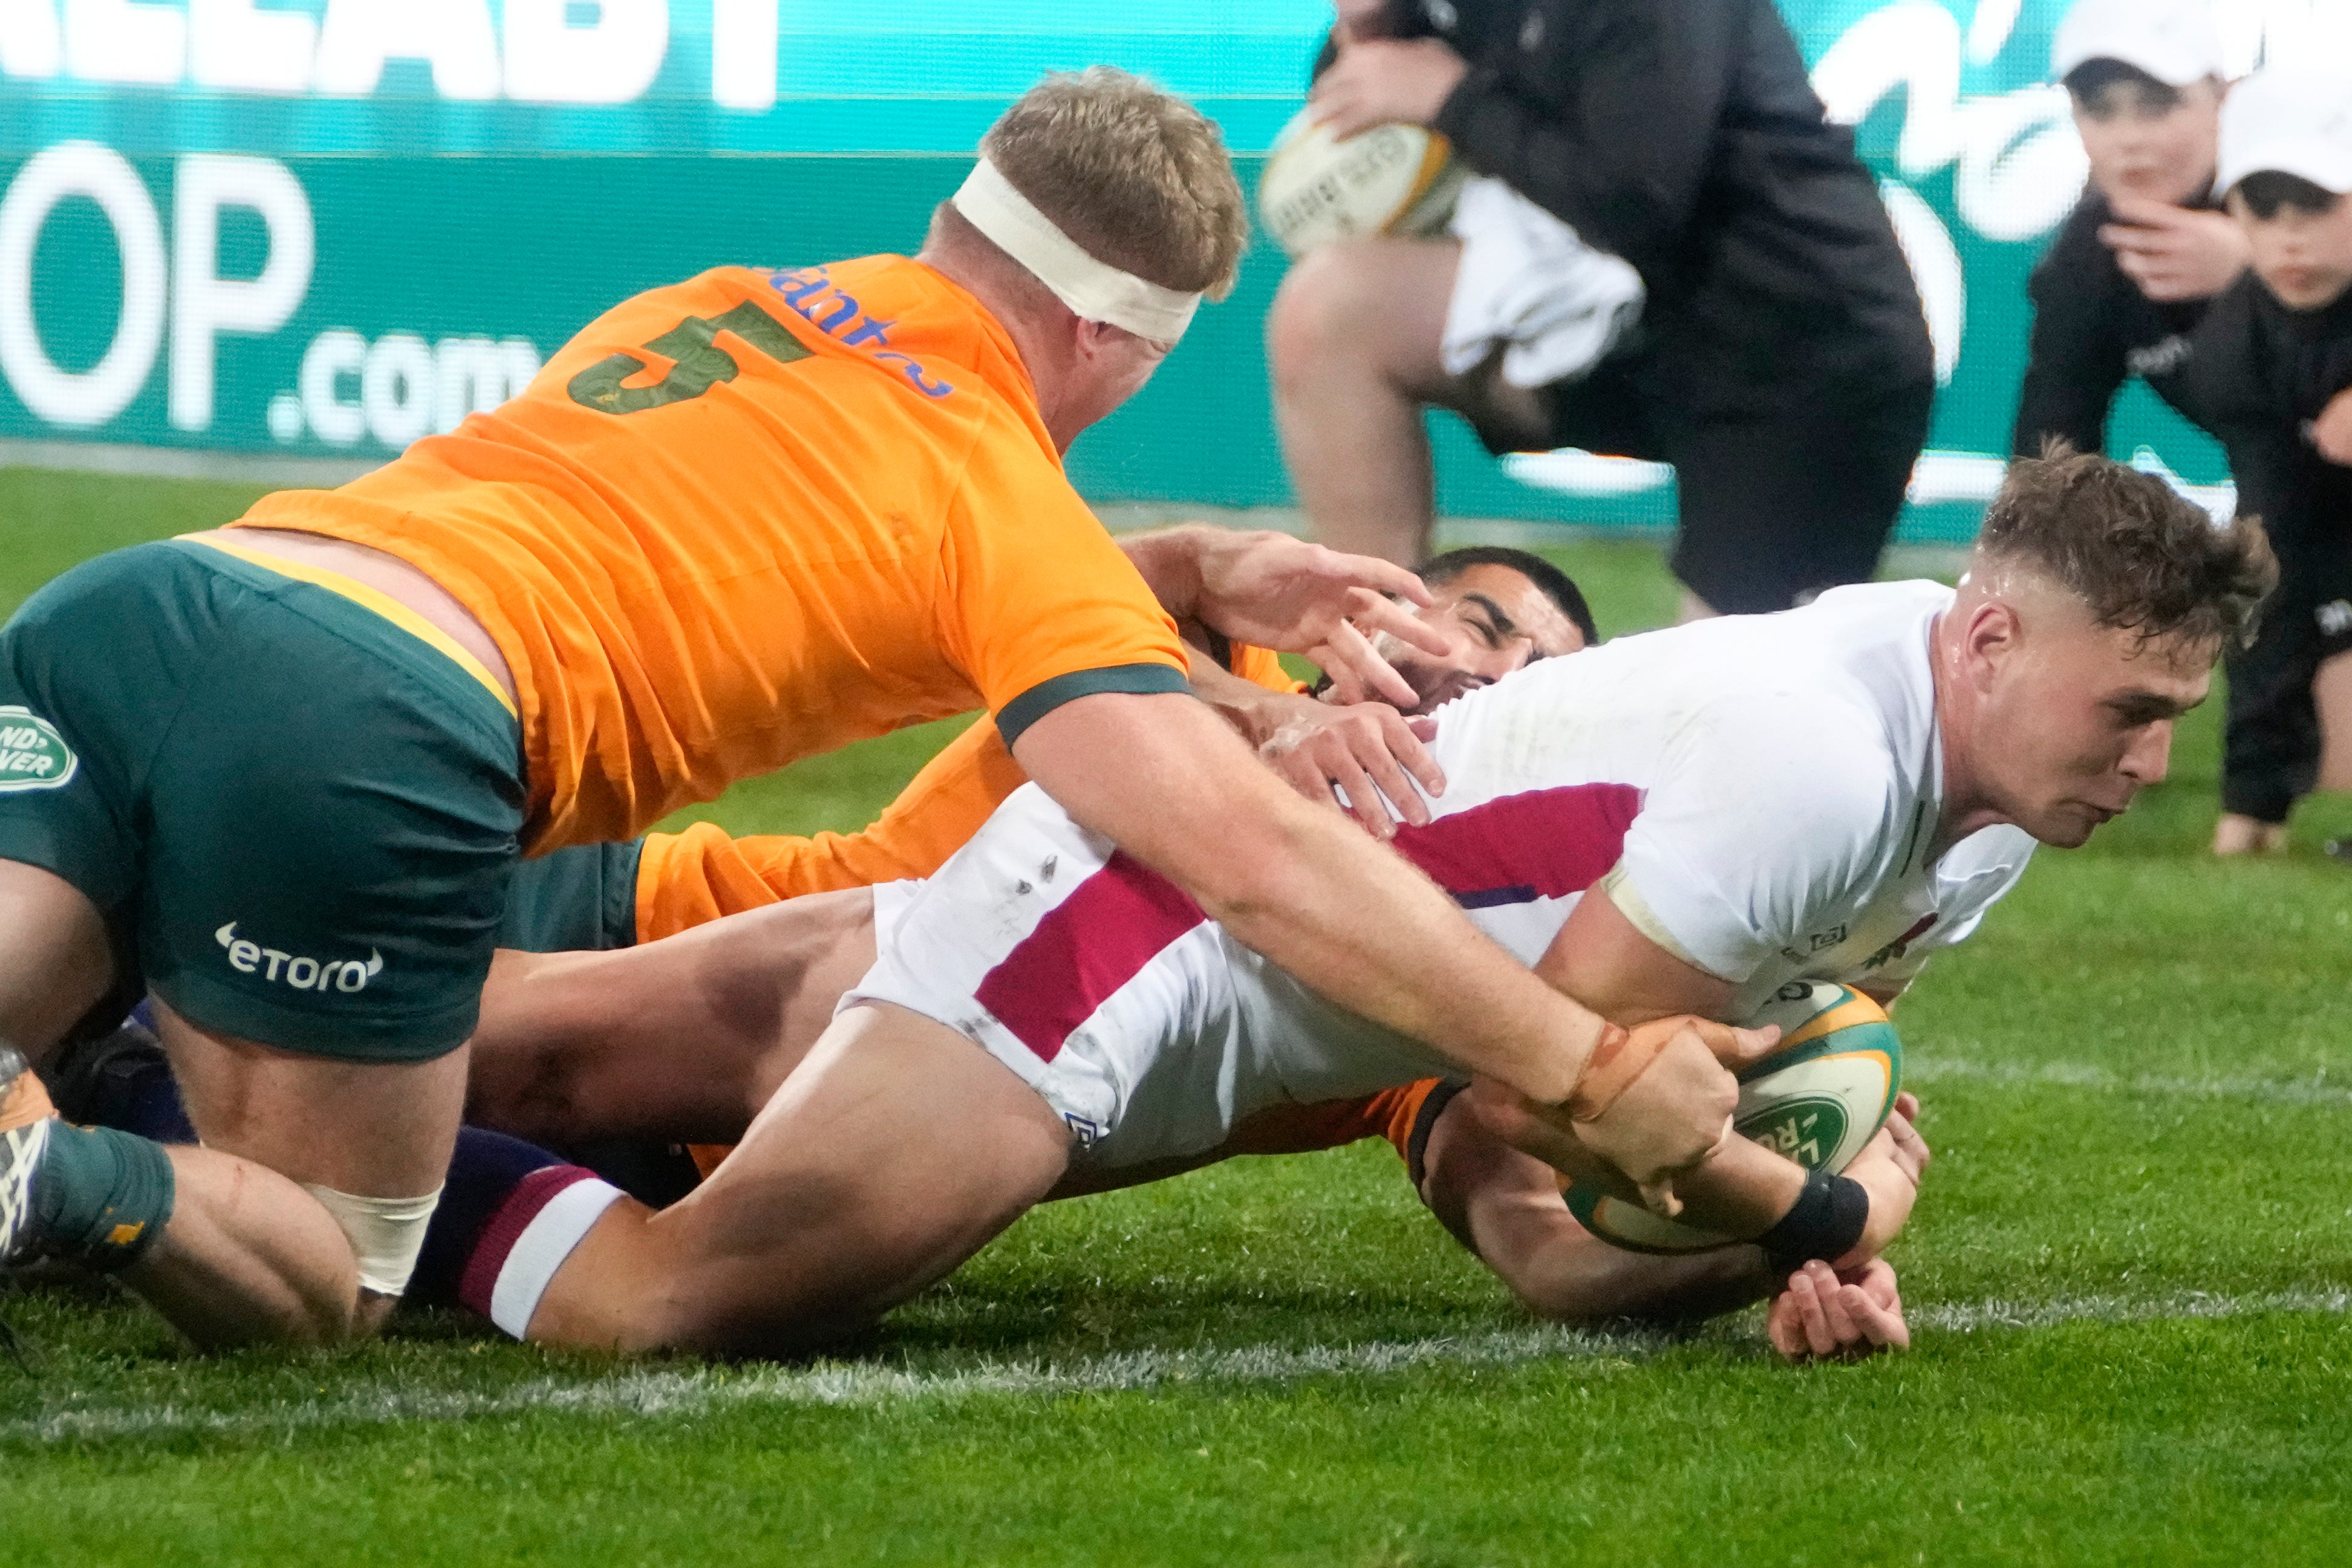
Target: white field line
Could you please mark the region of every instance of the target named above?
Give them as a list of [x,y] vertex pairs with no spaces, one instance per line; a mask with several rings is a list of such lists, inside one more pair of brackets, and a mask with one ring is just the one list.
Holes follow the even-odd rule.
[[[635,1369],[592,1380],[536,1379],[495,1392],[383,1391],[215,1412],[170,1406],[82,1408],[0,1423],[0,1446],[46,1446],[157,1435],[236,1435],[367,1427],[541,1413],[672,1417],[753,1406],[870,1407],[990,1396],[1050,1397],[1197,1385],[1252,1385],[1329,1375],[1380,1375],[1432,1367],[1511,1366],[1549,1360],[1627,1364],[1650,1357],[1677,1342],[1663,1334],[1535,1327],[1465,1336],[1297,1349],[1266,1346],[1194,1352],[1139,1351],[1048,1364],[985,1361],[929,1373],[866,1364],[822,1364],[808,1367]],[[1908,1315],[1916,1330],[1960,1333],[2083,1322],[2120,1323],[2228,1318],[2278,1312],[2352,1313],[2352,1291],[2298,1291],[2242,1297],[2190,1292],[2152,1297],[2089,1296],[2035,1302],[1997,1300],[1914,1308]]]
[[2352,1107],[2352,1086],[2319,1079],[2306,1081],[2247,1078],[2198,1078],[2126,1074],[2086,1064],[2057,1062],[2034,1065],[2014,1065],[1932,1055],[1905,1061],[1906,1084],[1967,1080],[2024,1086],[2044,1085],[2156,1096],[2235,1099],[2303,1106]]

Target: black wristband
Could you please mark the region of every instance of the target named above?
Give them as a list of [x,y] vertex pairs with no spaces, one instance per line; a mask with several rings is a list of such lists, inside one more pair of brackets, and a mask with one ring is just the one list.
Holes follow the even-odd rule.
[[1818,1260],[1832,1263],[1851,1250],[1861,1239],[1869,1216],[1868,1191],[1854,1180],[1817,1169],[1810,1172],[1797,1201],[1783,1218],[1754,1239],[1765,1250],[1769,1265],[1776,1278],[1785,1278],[1808,1260]]
[[1409,1134],[1405,1153],[1410,1179],[1416,1193],[1421,1192],[1425,1177],[1424,1157],[1427,1143],[1438,1117],[1455,1096],[1469,1086],[1469,1079],[1450,1077],[1442,1080],[1428,1092],[1417,1111]]

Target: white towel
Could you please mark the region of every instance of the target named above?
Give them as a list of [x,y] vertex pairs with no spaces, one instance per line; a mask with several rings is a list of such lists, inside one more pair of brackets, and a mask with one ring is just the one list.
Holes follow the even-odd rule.
[[1449,228],[1464,246],[1441,343],[1446,373],[1459,377],[1478,366],[1499,346],[1504,350],[1502,375],[1512,385],[1531,389],[1587,373],[1639,319],[1646,293],[1638,273],[1619,256],[1591,247],[1564,222],[1494,177],[1476,177],[1465,183]]

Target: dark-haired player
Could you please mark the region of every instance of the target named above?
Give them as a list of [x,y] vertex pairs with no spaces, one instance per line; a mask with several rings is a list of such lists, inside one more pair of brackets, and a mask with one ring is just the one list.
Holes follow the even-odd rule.
[[2053,436],[2084,452],[2105,452],[2108,413],[2118,390],[2134,375],[2171,401],[2187,355],[2187,338],[2209,305],[2244,269],[2246,240],[2222,209],[2215,183],[2219,113],[2223,93],[2221,47],[2206,0],[2082,0],[2066,14],[2053,40],[2053,72],[2066,87],[2090,167],[2090,183],[2029,281],[2035,318],[2011,445],[2016,455],[2037,455]]
[[2221,112],[2220,184],[2252,250],[2250,272],[2215,303],[2196,331],[2181,392],[2194,416],[2221,440],[2229,455],[2242,515],[2261,517],[2278,553],[2282,579],[2253,643],[2231,659],[2218,852],[2281,847],[2290,808],[2319,780],[2322,701],[2339,733],[2352,728],[2352,70],[2311,71],[2273,66],[2237,84]]

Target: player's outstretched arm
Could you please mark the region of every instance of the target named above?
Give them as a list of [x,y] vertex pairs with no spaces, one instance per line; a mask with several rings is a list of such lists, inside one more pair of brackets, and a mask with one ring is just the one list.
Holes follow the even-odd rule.
[[[1489,1125],[1480,1096],[1465,1092],[1449,1101],[1431,1127],[1423,1155],[1422,1196],[1435,1216],[1536,1313],[1558,1321],[1581,1323],[1617,1318],[1687,1322],[1715,1316],[1771,1295],[1767,1333],[1788,1359],[1868,1354],[1909,1344],[1891,1269],[1875,1253],[1907,1215],[1929,1152],[1914,1127],[1916,1098],[1903,1094],[1887,1126],[1850,1168],[1865,1185],[1903,1189],[1886,1204],[1874,1198],[1874,1216],[1888,1227],[1884,1237],[1871,1236],[1835,1265],[1811,1260],[1785,1277],[1774,1274],[1759,1247],[1737,1245],[1678,1258],[1639,1254],[1611,1246],[1584,1228],[1567,1209],[1553,1169],[1513,1147]],[[1738,1179],[1718,1160],[1685,1180],[1685,1213],[1715,1212]]]
[[1450,1100],[1431,1126],[1423,1151],[1421,1195],[1435,1218],[1500,1279],[1532,1313],[1555,1322],[1590,1323],[1616,1319],[1689,1322],[1736,1310],[1769,1295],[1772,1282],[1759,1248],[1736,1246],[1679,1258],[1642,1254],[1608,1245],[1578,1222],[1563,1200],[1559,1176],[1550,1166],[1512,1146],[1485,1124],[1470,1093]]
[[1437,656],[1452,651],[1444,633],[1415,617],[1390,594],[1419,605],[1430,602],[1430,593],[1414,574],[1388,561],[1334,551],[1280,533],[1192,525],[1121,538],[1118,543],[1164,610],[1180,622],[1193,621],[1237,643],[1306,655],[1326,670],[1343,703],[1372,696],[1410,708],[1419,700],[1412,686],[1373,650],[1370,638],[1382,631]]
[[[1612,1033],[1594,1014],[1541,981],[1484,936],[1433,883],[1337,815],[1297,800],[1208,708],[1186,695],[1101,694],[1063,704],[1024,730],[1013,749],[1029,774],[1082,823],[1176,882],[1236,936],[1333,1001],[1429,1045],[1467,1071],[1491,1075],[1564,1121],[1596,1047]],[[1697,1036],[1682,1030],[1662,1042],[1649,1071],[1675,1070],[1689,1086],[1622,1124],[1621,1162],[1665,1203],[1674,1176],[1705,1159],[1725,1138],[1737,1088]]]

